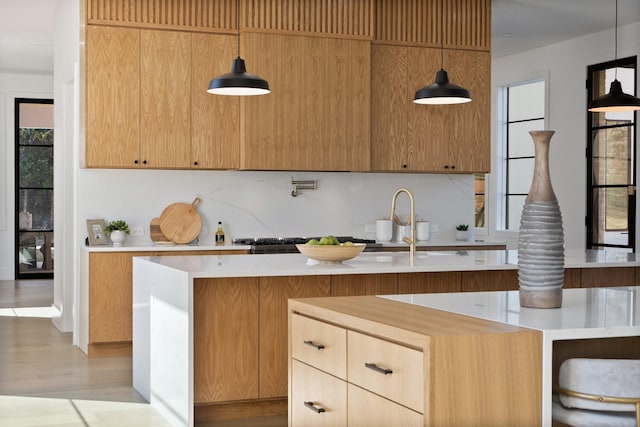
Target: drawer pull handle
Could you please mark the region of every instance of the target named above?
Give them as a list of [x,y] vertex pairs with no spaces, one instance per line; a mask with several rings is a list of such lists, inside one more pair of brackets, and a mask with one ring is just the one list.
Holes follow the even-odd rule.
[[321,344],[317,344],[312,341],[308,340],[303,342],[305,343],[304,344],[311,346],[317,349],[317,350],[321,350],[325,348],[325,346]]
[[365,367],[373,370],[377,372],[381,373],[385,375],[391,374],[394,372],[390,369],[384,368],[382,368],[378,366],[374,363],[365,363]]
[[313,402],[308,401],[304,401],[304,406],[310,409],[319,414],[325,412],[325,409],[321,407],[315,406]]

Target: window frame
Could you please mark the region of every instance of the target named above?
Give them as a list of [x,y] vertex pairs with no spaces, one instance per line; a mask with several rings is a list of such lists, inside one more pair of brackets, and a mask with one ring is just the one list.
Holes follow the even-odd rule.
[[496,87],[495,102],[495,134],[493,154],[495,169],[490,175],[486,177],[488,187],[485,203],[486,226],[491,228],[487,231],[494,237],[517,240],[519,233],[519,229],[505,229],[506,219],[506,188],[508,176],[506,172],[506,166],[508,127],[507,117],[508,113],[508,87],[516,86],[537,81],[544,81],[544,129],[549,128],[550,79],[550,71],[546,69],[494,83]]

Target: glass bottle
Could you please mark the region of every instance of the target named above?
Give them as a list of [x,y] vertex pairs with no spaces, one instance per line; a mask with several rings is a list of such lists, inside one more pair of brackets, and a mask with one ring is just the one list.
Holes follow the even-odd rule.
[[215,234],[215,244],[218,246],[223,246],[225,242],[224,230],[223,230],[221,221],[219,221],[217,230]]

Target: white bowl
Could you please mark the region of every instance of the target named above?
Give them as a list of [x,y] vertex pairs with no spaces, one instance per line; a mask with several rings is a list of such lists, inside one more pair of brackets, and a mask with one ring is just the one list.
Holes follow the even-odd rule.
[[351,246],[345,246],[344,244],[336,245],[317,245],[297,244],[296,247],[302,254],[321,263],[340,263],[343,261],[351,259],[359,255],[367,245],[363,243],[356,243]]

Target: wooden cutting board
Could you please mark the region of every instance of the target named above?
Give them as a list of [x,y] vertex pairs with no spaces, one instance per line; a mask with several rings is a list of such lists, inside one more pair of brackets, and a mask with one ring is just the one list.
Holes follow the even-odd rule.
[[195,240],[200,233],[202,226],[201,218],[196,208],[200,203],[201,199],[196,197],[194,201],[190,204],[186,203],[173,203],[166,207],[161,214],[159,224],[162,234],[168,239],[177,244],[185,244]]
[[162,232],[160,228],[160,218],[156,217],[151,220],[150,225],[150,238],[155,244],[160,245],[174,245],[175,243],[169,240]]

